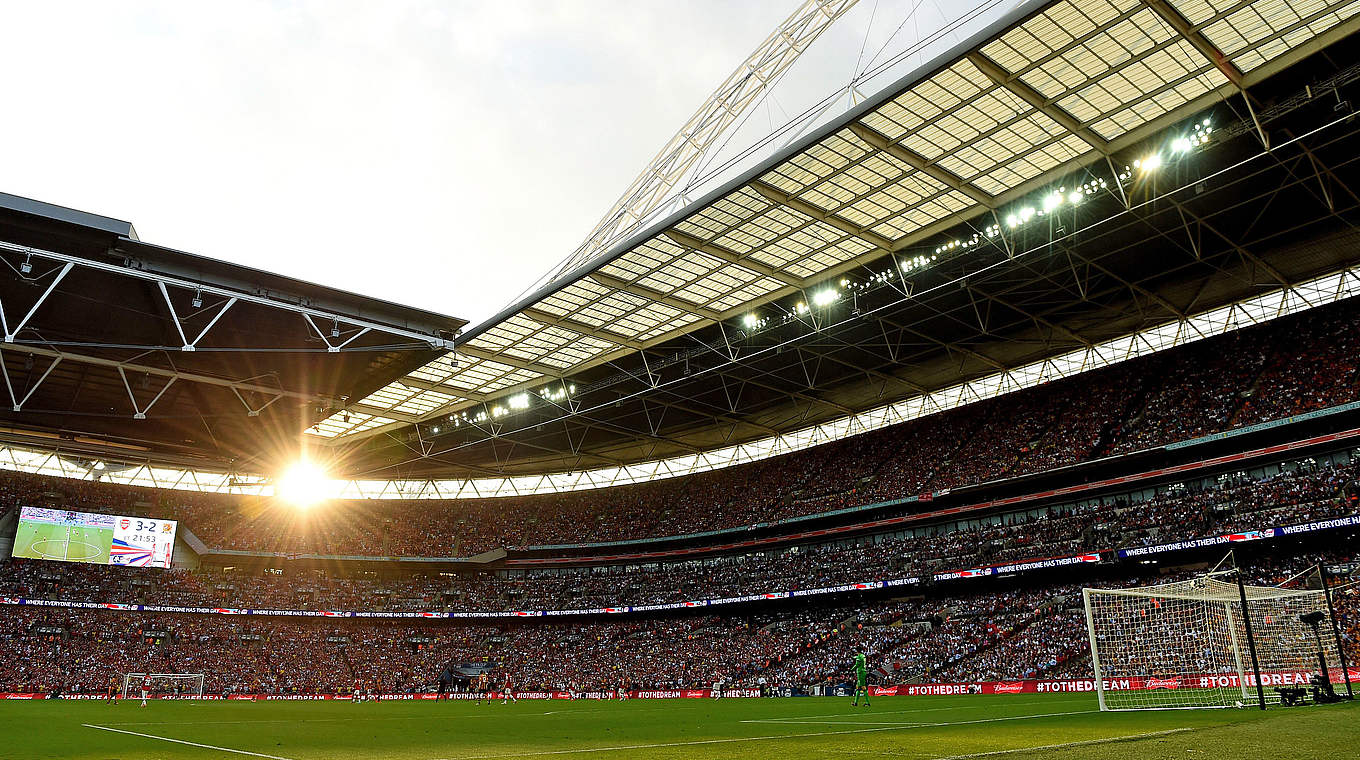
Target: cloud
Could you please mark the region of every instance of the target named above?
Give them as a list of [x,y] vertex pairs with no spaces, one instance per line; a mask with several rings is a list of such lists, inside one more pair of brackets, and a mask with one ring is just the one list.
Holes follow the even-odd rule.
[[[509,0],[490,2],[243,2],[229,4],[64,2],[9,3],[0,37],[0,64],[7,72],[8,115],[0,123],[0,143],[6,146],[3,190],[127,220],[152,242],[476,320],[490,316],[574,249],[637,173],[712,90],[794,7],[788,0],[636,2]],[[847,77],[864,31],[837,28],[839,70],[824,62],[762,117],[773,125],[782,110],[804,107]]]

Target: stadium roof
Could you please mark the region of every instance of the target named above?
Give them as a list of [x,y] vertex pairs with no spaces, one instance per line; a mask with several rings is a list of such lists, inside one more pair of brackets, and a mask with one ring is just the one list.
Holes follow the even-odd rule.
[[704,197],[460,336],[463,321],[149,245],[128,223],[0,195],[0,258],[18,275],[0,284],[5,405],[0,440],[15,467],[222,490],[234,488],[297,454],[300,439],[329,446],[353,493],[410,496],[562,490],[663,477],[782,453],[1271,318],[1356,293],[1360,260],[1360,129],[1347,93],[1360,74],[1360,48],[1345,41],[1360,27],[1360,2],[1065,0],[1027,3],[995,25]]
[[296,457],[301,431],[352,399],[365,396],[445,351],[465,321],[144,243],[129,223],[0,193],[0,260],[13,274],[0,282],[1,376],[0,440],[59,449],[69,455],[86,454],[90,463],[115,455],[220,470],[269,471],[284,457]]
[[[1186,314],[1185,305],[1210,306],[1252,296],[1266,271],[1278,286],[1344,266],[1347,255],[1310,254],[1292,268],[1266,260],[1268,253],[1216,235],[1213,254],[1243,259],[1253,273],[1234,285],[1234,270],[1202,249],[1194,254],[1204,271],[1164,255],[1156,267],[1128,268],[1141,243],[1193,218],[1202,229],[1232,230],[1205,205],[1232,209],[1250,189],[1240,184],[1197,207],[1183,200],[1168,222],[1164,207],[1140,208],[1133,156],[1191,118],[1217,108],[1218,122],[1251,123],[1256,134],[1238,129],[1215,139],[1215,169],[1248,158],[1251,141],[1272,138],[1257,111],[1346,66],[1329,59],[1275,81],[1271,79],[1360,29],[1360,2],[1245,0],[1065,0],[1025,3],[996,24],[778,154],[458,338],[456,346],[314,426],[313,434],[350,449],[357,468],[484,473],[547,471],[637,461],[781,432],[827,415],[842,416],[893,397],[923,393],[978,373],[1001,371],[1049,352]],[[1098,263],[1085,246],[1069,239],[1063,266],[1087,271],[1068,278],[1018,265],[1029,282],[990,289],[977,280],[1000,252],[1011,258],[1033,242],[1011,219],[1084,169],[1102,201],[1113,196],[1122,212],[1139,211],[1144,225],[1104,241],[1120,260]],[[934,279],[962,283],[953,305],[886,324],[912,334],[936,354],[896,355],[864,337],[831,336],[830,352],[813,306],[827,287],[836,301],[867,281],[890,281],[912,296]],[[766,327],[772,311],[814,329],[792,343],[798,361],[754,370],[738,344]],[[721,354],[721,367],[706,367],[706,387],[662,390],[662,370]],[[838,400],[824,391],[850,375],[827,383],[808,371],[808,360],[850,366],[861,384]],[[1042,317],[1046,311],[1090,300],[1091,272],[1119,287],[1095,312]],[[730,379],[734,388],[769,391],[759,404],[697,402]],[[957,306],[978,312],[970,336],[931,322]],[[979,309],[1015,317],[1009,324],[987,324]],[[1047,334],[1043,345],[1032,334],[1016,344],[1021,323]],[[1141,303],[1154,307],[1141,321],[1123,318]],[[878,317],[861,320],[873,335],[886,327]],[[623,393],[615,376],[635,379],[635,389]],[[612,386],[608,403],[586,392]],[[364,444],[360,439],[382,433],[390,440]],[[1175,297],[1174,289],[1194,289],[1195,298]]]

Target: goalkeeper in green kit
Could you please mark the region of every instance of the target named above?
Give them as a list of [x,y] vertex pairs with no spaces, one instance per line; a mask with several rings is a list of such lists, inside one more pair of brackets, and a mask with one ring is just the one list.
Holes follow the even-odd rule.
[[864,653],[857,653],[854,658],[855,688],[853,706],[859,706],[859,698],[862,693],[864,697],[864,707],[870,706],[868,689],[867,688],[867,674],[866,659]]

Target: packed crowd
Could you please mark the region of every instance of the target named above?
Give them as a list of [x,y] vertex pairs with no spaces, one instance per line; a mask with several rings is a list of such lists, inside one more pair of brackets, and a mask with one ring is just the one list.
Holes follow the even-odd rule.
[[452,573],[384,578],[348,578],[311,570],[285,575],[128,568],[18,560],[0,561],[0,595],[96,602],[135,602],[174,606],[401,611],[490,611],[581,608],[668,603],[908,577],[979,566],[1188,539],[1356,513],[1356,507],[1343,498],[1347,486],[1360,478],[1360,462],[1305,460],[1267,477],[1233,476],[1168,486],[1152,498],[1136,501],[1114,496],[1085,504],[997,515],[983,526],[973,522],[940,524],[919,536],[879,536],[671,563],[579,568],[571,572],[541,570],[522,573]]
[[[98,693],[126,672],[203,673],[207,693],[347,693],[356,683],[379,693],[429,692],[444,669],[509,674],[520,689],[589,691],[619,688],[705,688],[718,681],[729,686],[805,687],[844,683],[855,652],[867,654],[876,683],[961,682],[1091,674],[1085,621],[1077,585],[1059,584],[1018,590],[996,590],[951,597],[869,602],[850,607],[804,607],[757,615],[707,616],[581,624],[425,625],[360,621],[260,619],[87,610],[7,608],[0,617],[0,691],[54,691]],[[1360,606],[1352,575],[1341,576],[1336,596],[1349,654],[1356,657]],[[1320,558],[1298,557],[1264,568],[1259,581],[1280,581]],[[1104,585],[1142,585],[1152,579],[1129,576]],[[1356,568],[1353,553],[1322,558]]]
[[0,509],[42,501],[82,509],[177,518],[210,547],[295,553],[434,556],[468,556],[491,548],[591,542],[689,533],[763,523],[1037,472],[1113,454],[1121,454],[1360,399],[1360,305],[1342,302],[1154,355],[787,455],[734,468],[635,485],[571,493],[475,500],[337,502],[307,513],[261,498],[143,489],[11,474],[0,477]]

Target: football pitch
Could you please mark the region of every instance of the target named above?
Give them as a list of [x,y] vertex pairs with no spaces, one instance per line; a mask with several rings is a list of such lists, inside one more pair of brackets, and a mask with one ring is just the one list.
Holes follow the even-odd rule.
[[16,557],[108,564],[113,535],[112,528],[69,526],[29,521],[21,521],[16,531],[13,553]]
[[990,757],[1049,758],[1328,758],[1353,756],[1360,737],[1360,704],[1269,710],[1191,710],[1101,714],[1092,695],[1008,695],[992,696],[880,698],[868,709],[853,709],[845,699],[757,699],[602,702],[523,701],[513,705],[479,705],[469,702],[156,702],[142,709],[133,700],[113,706],[100,701],[0,702],[0,755],[9,760],[40,758],[119,760],[266,758],[277,760],[491,760],[495,758],[645,758],[896,757],[929,759]]

